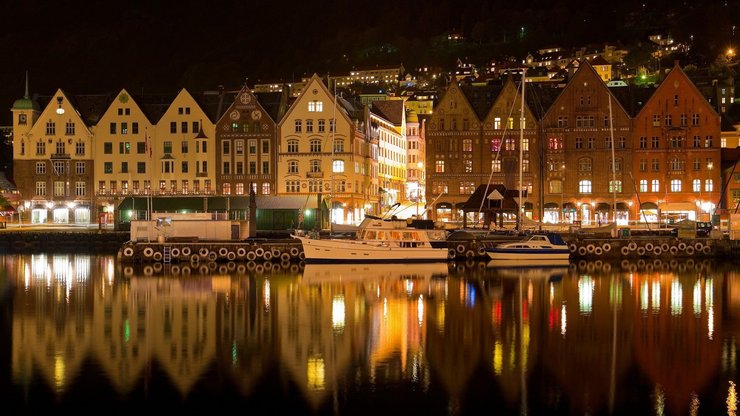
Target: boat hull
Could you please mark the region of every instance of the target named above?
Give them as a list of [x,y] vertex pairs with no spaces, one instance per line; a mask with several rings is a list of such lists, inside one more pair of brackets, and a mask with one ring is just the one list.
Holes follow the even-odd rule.
[[498,249],[494,248],[486,251],[489,257],[493,260],[568,260],[570,256],[570,250],[566,249],[549,249],[545,250],[539,249]]
[[317,239],[310,239],[303,237],[298,237],[302,243],[306,263],[408,263],[441,262],[447,261],[448,252],[447,248],[421,247],[400,247],[355,240]]

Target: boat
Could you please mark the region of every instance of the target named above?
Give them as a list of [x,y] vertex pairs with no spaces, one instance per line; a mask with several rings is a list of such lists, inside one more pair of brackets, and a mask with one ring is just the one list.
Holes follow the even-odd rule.
[[570,263],[569,259],[544,259],[538,258],[530,259],[504,259],[490,260],[486,267],[500,270],[525,271],[532,271],[542,269],[560,268],[565,269],[569,268]]
[[498,261],[492,260],[488,266],[496,270],[496,274],[500,277],[507,278],[522,278],[542,280],[546,280],[551,282],[560,281],[563,277],[568,275],[569,271],[568,262],[561,260],[553,260],[549,261],[543,260],[538,261],[534,260],[539,263],[535,265],[525,265],[534,261],[502,260]]
[[[412,221],[394,218],[386,219],[368,215],[363,221],[358,228],[356,239],[342,239],[334,238],[318,239],[300,235],[290,235],[302,242],[306,263],[377,263],[442,262],[448,260],[448,250],[443,230],[426,229],[410,225]],[[441,232],[439,238],[434,238],[436,234]]]
[[383,264],[371,263],[336,264],[306,264],[302,274],[301,282],[307,284],[334,283],[344,283],[368,281],[376,281],[397,282],[409,280],[429,283],[432,279],[445,278],[449,275],[448,264],[438,262],[411,265],[400,263],[387,263]]
[[499,244],[495,246],[486,248],[485,251],[492,260],[568,260],[570,256],[570,251],[568,246],[559,234],[553,233],[547,233],[545,234],[534,234],[523,240],[504,243]]

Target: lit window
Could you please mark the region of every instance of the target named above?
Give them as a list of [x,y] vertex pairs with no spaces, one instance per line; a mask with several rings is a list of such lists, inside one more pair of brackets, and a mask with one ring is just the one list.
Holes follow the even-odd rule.
[[592,182],[589,180],[583,180],[579,181],[579,193],[586,194],[590,194],[592,191]]

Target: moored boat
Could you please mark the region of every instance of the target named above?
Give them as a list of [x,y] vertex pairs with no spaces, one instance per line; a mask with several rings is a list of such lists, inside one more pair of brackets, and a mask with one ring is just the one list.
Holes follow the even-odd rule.
[[559,234],[553,233],[545,234],[532,234],[529,238],[524,240],[504,243],[499,244],[493,247],[486,248],[486,252],[492,260],[568,260],[570,256],[570,251],[568,246]]
[[302,242],[306,263],[356,263],[429,262],[446,261],[448,257],[448,251],[446,246],[435,246],[430,239],[431,230],[409,226],[406,220],[387,220],[375,217],[367,217],[358,229],[356,239],[338,239],[334,238],[316,239],[296,235],[292,236]]

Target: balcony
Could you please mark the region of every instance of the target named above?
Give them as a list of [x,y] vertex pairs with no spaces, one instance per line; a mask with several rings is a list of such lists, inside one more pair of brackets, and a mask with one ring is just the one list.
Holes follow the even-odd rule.
[[309,178],[322,178],[324,177],[324,173],[322,171],[314,172],[308,171],[310,172],[306,172],[306,177]]

